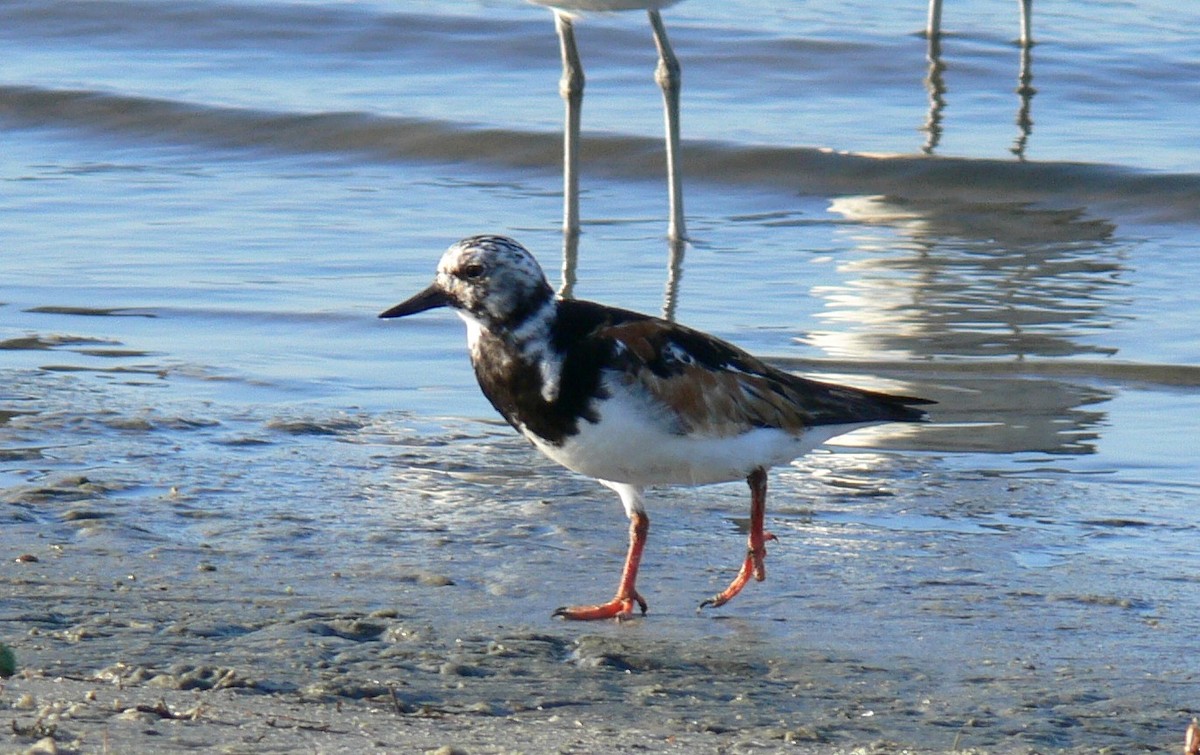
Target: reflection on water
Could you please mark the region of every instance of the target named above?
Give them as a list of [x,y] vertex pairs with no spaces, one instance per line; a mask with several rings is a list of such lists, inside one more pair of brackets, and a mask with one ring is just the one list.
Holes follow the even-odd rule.
[[559,295],[564,298],[572,298],[577,279],[579,231],[565,228],[563,236],[563,247],[561,271],[561,284],[558,291]]
[[[930,35],[927,48],[927,71],[924,83],[928,98],[929,108],[922,130],[926,132],[926,139],[920,150],[927,155],[932,155],[940,143],[943,132],[942,122],[947,104],[945,76],[946,66],[942,59],[941,37]],[[1019,131],[1010,151],[1024,162],[1027,144],[1032,132],[1033,121],[1031,115],[1032,99],[1037,90],[1032,86],[1031,45],[1025,44],[1020,47],[1020,64],[1016,92],[1019,97],[1019,105],[1015,121]]]
[[833,355],[850,356],[882,351],[911,358],[946,357],[1035,357],[1114,353],[1110,348],[1085,342],[1082,337],[1109,326],[1105,310],[1117,297],[1125,270],[1119,247],[1111,241],[1114,227],[1109,221],[1085,218],[1078,210],[1040,210],[1021,205],[934,204],[886,197],[855,197],[833,200],[830,210],[856,222],[854,244],[861,255],[842,267],[852,280],[817,291],[831,306],[825,319],[839,327],[812,335],[814,343]]
[[1020,160],[1024,161],[1027,142],[1032,131],[1031,102],[1036,90],[1032,85],[1033,78],[1031,64],[1031,46],[1022,46],[1017,91],[1021,103],[1016,119],[1019,132],[1010,149]]
[[881,353],[903,361],[949,360],[944,373],[954,377],[955,393],[944,400],[934,445],[956,449],[1088,453],[1105,414],[1091,407],[1112,397],[1112,392],[1080,382],[1041,378],[1033,380],[1019,372],[984,377],[956,374],[953,364],[961,359],[1018,362],[1033,358],[1115,355],[1116,349],[1095,340],[1113,323],[1112,305],[1121,303],[1127,271],[1121,246],[1113,241],[1114,226],[1106,220],[1085,217],[1082,211],[1039,209],[1020,204],[929,203],[885,197],[853,197],[834,200],[830,210],[855,222],[853,242],[859,253],[839,267],[845,282],[815,287],[812,292],[826,301],[828,310],[822,317],[832,327],[810,333],[808,342],[838,359],[876,359]]
[[926,133],[926,140],[922,148],[923,153],[932,154],[940,142],[942,131],[941,124],[946,103],[945,94],[947,90],[944,79],[945,64],[941,61],[941,52],[940,37],[931,35],[928,41],[927,56],[928,69],[924,84],[928,93],[929,109],[923,129]]
[[[676,313],[683,262],[687,244],[686,239],[670,237],[666,239],[667,249],[667,267],[662,314],[663,319],[674,322]],[[579,232],[564,231],[561,273],[561,283],[558,293],[564,298],[572,298],[577,279],[577,274],[579,251]]]
[[684,256],[686,248],[686,241],[679,239],[668,239],[668,273],[664,292],[663,319],[674,322],[677,308],[680,285],[682,276]]

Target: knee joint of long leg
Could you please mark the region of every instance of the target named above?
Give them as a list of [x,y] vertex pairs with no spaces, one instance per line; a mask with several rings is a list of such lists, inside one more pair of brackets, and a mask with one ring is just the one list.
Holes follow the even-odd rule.
[[582,68],[572,67],[570,68],[565,68],[559,84],[559,90],[560,94],[563,99],[568,99],[581,97],[585,86],[585,77]]
[[665,91],[679,92],[681,88],[681,68],[677,61],[671,60],[660,59],[655,71],[655,79],[657,84]]

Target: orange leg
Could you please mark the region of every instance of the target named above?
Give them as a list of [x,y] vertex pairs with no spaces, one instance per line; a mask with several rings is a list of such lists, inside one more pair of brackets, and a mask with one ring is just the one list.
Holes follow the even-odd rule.
[[646,601],[636,592],[635,585],[637,574],[649,527],[649,520],[646,514],[636,511],[631,515],[630,528],[630,543],[617,593],[611,601],[601,604],[558,608],[553,615],[571,620],[592,620],[613,618],[619,621],[633,617],[633,607],[636,602],[643,615],[649,610]]
[[740,593],[752,575],[758,581],[764,581],[766,574],[763,560],[766,554],[765,541],[778,539],[772,534],[764,531],[765,504],[767,475],[765,470],[760,467],[753,471],[747,478],[751,493],[750,528],[747,555],[736,577],[724,591],[701,603],[700,607],[712,606],[718,607],[724,604]]

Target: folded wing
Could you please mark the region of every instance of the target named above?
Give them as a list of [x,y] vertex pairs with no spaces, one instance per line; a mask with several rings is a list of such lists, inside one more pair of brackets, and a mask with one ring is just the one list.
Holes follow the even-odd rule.
[[663,407],[677,432],[699,434],[711,437],[729,437],[760,428],[778,428],[797,435],[814,426],[899,421],[922,421],[926,413],[913,407],[933,401],[834,385],[799,377],[776,368],[730,344],[685,327],[650,317],[606,325],[596,333],[614,344],[610,365],[616,377],[628,387],[642,390],[650,400]]

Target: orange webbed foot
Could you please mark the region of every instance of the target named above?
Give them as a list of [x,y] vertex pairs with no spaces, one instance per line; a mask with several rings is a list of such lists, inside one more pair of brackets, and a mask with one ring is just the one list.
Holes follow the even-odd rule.
[[747,478],[751,493],[750,530],[748,540],[747,554],[737,575],[725,590],[700,604],[700,610],[708,606],[719,607],[738,595],[752,576],[758,581],[763,581],[766,576],[764,561],[766,553],[765,542],[778,539],[775,535],[762,529],[765,512],[766,486],[767,477],[765,469],[760,467],[754,470]]
[[635,589],[636,578],[649,527],[649,519],[644,512],[635,509],[630,515],[630,544],[618,589],[614,598],[610,602],[594,605],[572,606],[560,607],[554,611],[553,616],[569,620],[586,621],[607,619],[626,620],[634,617],[634,604],[638,606],[642,615],[647,614],[648,604]]
[[635,592],[629,597],[617,596],[607,603],[592,605],[561,607],[554,611],[553,616],[569,620],[584,621],[610,619],[621,621],[634,618],[633,608],[636,603],[642,616],[648,612],[648,606],[645,600]]
[[[758,581],[764,581],[766,574],[763,560],[766,554],[765,547],[760,546],[756,548],[750,548],[737,575],[731,583],[725,590],[702,602],[698,608],[702,609],[709,606],[720,607],[739,594],[752,576]],[[778,539],[768,533],[764,533],[764,539],[773,540]]]

